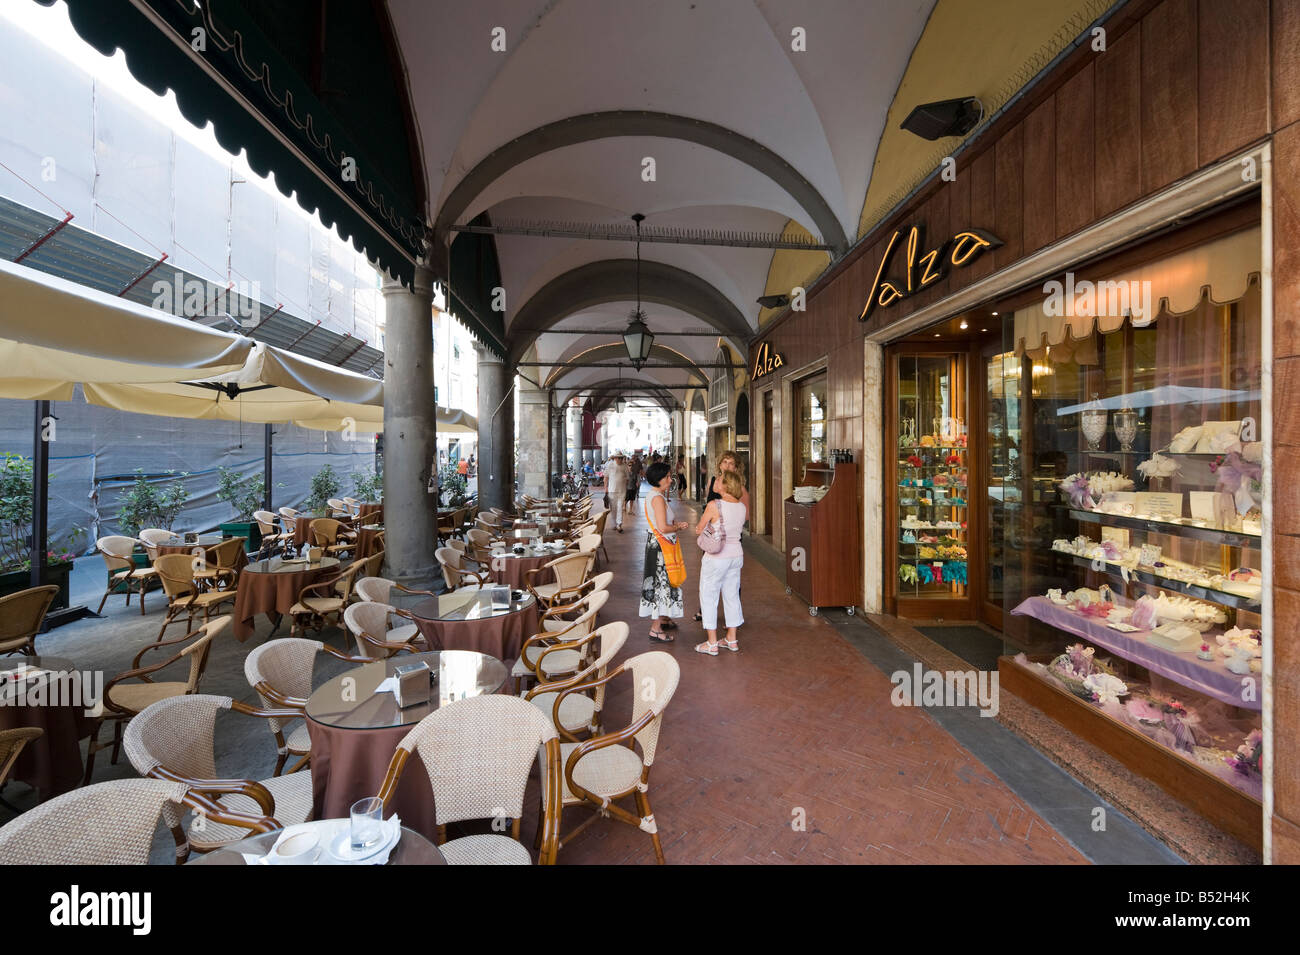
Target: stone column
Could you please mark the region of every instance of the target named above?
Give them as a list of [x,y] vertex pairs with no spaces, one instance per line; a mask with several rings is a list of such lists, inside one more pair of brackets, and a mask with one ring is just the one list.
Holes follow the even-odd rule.
[[514,396],[511,390],[512,378],[503,359],[489,348],[475,343],[478,360],[477,395],[478,403],[478,473],[479,503],[482,508],[499,507],[508,511],[513,508],[514,420]]
[[564,408],[552,409],[551,416],[553,436],[552,441],[552,473],[558,474],[563,473],[568,457],[567,448],[568,444],[567,423],[567,415]]
[[436,500],[428,491],[436,450],[436,412],[434,396],[432,337],[432,284],[430,271],[420,266],[416,272],[413,292],[386,274],[381,287],[385,305],[384,499],[386,520],[386,576],[401,582],[424,582],[434,578],[436,567]]
[[517,378],[519,393],[519,419],[517,423],[518,441],[517,479],[519,493],[541,498],[551,498],[549,444],[551,406],[548,392],[538,387],[522,375]]

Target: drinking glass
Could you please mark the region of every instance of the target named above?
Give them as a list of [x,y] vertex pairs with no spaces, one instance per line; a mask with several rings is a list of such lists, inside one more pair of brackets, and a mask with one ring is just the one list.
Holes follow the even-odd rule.
[[350,810],[350,829],[352,849],[357,851],[370,848],[378,844],[382,837],[382,825],[383,803],[378,797],[366,797],[354,803]]

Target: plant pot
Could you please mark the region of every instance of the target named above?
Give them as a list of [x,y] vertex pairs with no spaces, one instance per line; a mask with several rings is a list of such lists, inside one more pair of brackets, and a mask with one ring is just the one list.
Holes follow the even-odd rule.
[[[50,584],[57,584],[60,590],[50,608],[51,611],[65,609],[69,606],[69,579],[73,563],[63,563],[46,567],[46,581]],[[0,598],[31,588],[31,573],[27,570],[17,570],[0,574]]]
[[255,522],[227,522],[220,525],[219,530],[223,537],[227,538],[236,537],[245,539],[245,552],[253,553],[259,550],[261,545],[261,536],[260,525]]

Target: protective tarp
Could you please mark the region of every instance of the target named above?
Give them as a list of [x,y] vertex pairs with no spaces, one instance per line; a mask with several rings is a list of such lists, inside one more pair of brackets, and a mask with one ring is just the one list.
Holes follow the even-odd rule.
[[[78,553],[88,553],[97,537],[122,532],[118,520],[122,497],[140,468],[159,489],[181,482],[191,496],[184,510],[172,525],[176,531],[208,531],[235,517],[230,506],[216,498],[219,465],[233,469],[248,479],[264,471],[265,426],[233,421],[199,421],[152,415],[134,414],[87,404],[78,391],[72,400],[53,405],[54,424],[50,433],[49,536],[52,548],[75,547]],[[273,426],[272,502],[275,508],[301,505],[309,495],[311,478],[326,464],[331,465],[340,482],[339,496],[354,494],[356,475],[368,473],[375,465],[375,438],[371,435],[310,431],[289,424]],[[0,450],[32,456],[34,407],[30,401],[0,400]],[[76,527],[85,529],[79,538],[71,540]]]
[[253,351],[254,341],[211,330],[203,326],[9,262],[0,262],[0,370],[0,397],[67,400],[78,382],[161,383],[240,371]]

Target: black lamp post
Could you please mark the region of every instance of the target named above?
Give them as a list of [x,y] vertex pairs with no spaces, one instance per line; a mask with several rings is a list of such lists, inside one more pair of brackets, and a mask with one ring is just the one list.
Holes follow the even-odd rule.
[[623,336],[626,350],[634,367],[639,371],[649,358],[655,338],[644,321],[645,315],[641,307],[640,294],[640,227],[645,215],[638,213],[632,216],[636,226],[636,307],[631,316],[631,320]]

